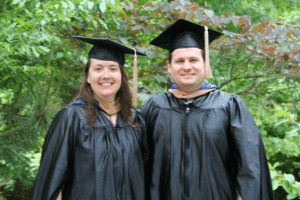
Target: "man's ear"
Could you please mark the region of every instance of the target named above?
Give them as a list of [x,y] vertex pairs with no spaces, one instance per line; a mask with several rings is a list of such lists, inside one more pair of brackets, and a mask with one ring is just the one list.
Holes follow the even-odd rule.
[[168,71],[171,75],[171,63],[170,65],[169,61],[167,61]]

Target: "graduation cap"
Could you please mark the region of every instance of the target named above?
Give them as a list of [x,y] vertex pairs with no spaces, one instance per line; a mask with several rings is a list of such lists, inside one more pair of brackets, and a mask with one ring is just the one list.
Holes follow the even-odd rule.
[[83,37],[85,36],[72,36],[75,38],[81,40],[90,44],[94,45],[88,54],[89,58],[92,58],[100,60],[105,60],[118,62],[119,64],[124,65],[125,61],[125,57],[124,54],[134,54],[141,55],[145,56],[147,55],[143,53],[135,50],[134,48],[126,46],[114,41],[107,38]]
[[146,54],[139,51],[131,47],[126,46],[114,41],[107,38],[83,37],[85,36],[72,36],[75,38],[83,41],[93,45],[92,49],[89,52],[88,57],[100,60],[113,61],[117,62],[121,65],[124,65],[125,61],[125,55],[123,54],[134,54],[134,74],[133,101],[133,106],[137,107],[137,55],[147,56],[146,55]]
[[222,33],[197,24],[183,19],[179,19],[172,25],[153,40],[149,43],[151,44],[164,49],[169,50],[169,53],[172,53],[174,50],[184,48],[198,48],[205,51],[205,55],[206,75],[207,78],[212,78],[209,65],[209,52],[208,47],[210,43],[222,35]]

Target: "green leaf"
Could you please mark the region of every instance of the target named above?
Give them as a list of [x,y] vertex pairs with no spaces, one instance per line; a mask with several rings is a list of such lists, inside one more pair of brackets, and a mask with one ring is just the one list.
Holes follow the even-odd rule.
[[41,26],[43,26],[48,22],[44,19],[42,19],[40,22]]
[[59,52],[56,54],[56,58],[59,59],[63,57],[63,53]]
[[278,126],[286,122],[291,121],[288,119],[282,119],[284,120],[280,120],[274,124],[274,127]]
[[63,1],[61,2],[63,7],[66,8],[68,8],[68,4],[65,2]]
[[51,41],[51,37],[48,33],[44,32],[41,33],[43,39],[45,39],[47,41]]
[[284,181],[282,185],[284,189],[287,193],[290,193],[290,188],[291,186],[288,181]]
[[21,7],[22,8],[26,2],[25,0],[21,1],[20,0],[19,7]]
[[37,7],[35,8],[39,8],[41,4],[41,2],[37,2],[35,6]]
[[75,6],[73,2],[72,1],[68,1],[68,2],[70,9],[70,10],[74,10],[75,8]]
[[17,4],[22,0],[13,0],[12,4]]
[[57,43],[58,44],[62,42],[60,38],[58,37],[56,37],[54,38]]
[[277,112],[272,116],[277,117],[286,117],[290,115],[290,113],[282,111],[279,111]]
[[293,184],[295,181],[295,179],[293,175],[291,174],[284,174],[284,178],[288,181],[289,181],[290,185],[294,185]]
[[270,171],[271,179],[274,179],[278,173],[275,171]]
[[287,199],[293,199],[297,197],[297,191],[296,191],[292,193],[287,196]]
[[296,182],[295,185],[298,195],[300,196],[300,182]]
[[39,53],[37,51],[35,47],[31,47],[32,51],[34,55],[34,56],[38,58],[39,57]]
[[106,9],[106,2],[107,1],[103,0],[102,1],[99,6],[101,12],[104,13],[105,13]]
[[296,136],[300,135],[299,134],[300,129],[298,128],[294,128],[294,129],[286,133],[286,135],[290,136],[291,137]]
[[277,162],[273,165],[273,168],[276,168],[278,165],[279,167],[279,164],[281,163]]
[[43,46],[39,46],[39,48],[43,50],[45,52],[49,52],[51,50],[48,48]]
[[24,71],[28,71],[29,69],[29,67],[25,65],[23,66],[22,67]]
[[84,56],[80,56],[79,58],[82,62],[83,63],[87,63],[87,58]]
[[108,27],[106,23],[102,21],[104,20],[100,19],[98,20],[100,23],[104,28],[104,29],[108,30]]
[[120,26],[120,22],[118,18],[114,15],[112,16],[114,21],[118,27]]
[[88,9],[92,10],[91,9],[93,8],[94,4],[94,2],[88,1],[87,3]]
[[93,20],[93,24],[95,28],[98,28],[98,25],[97,20]]
[[274,182],[272,179],[272,188],[274,192],[279,186],[279,181],[274,180]]

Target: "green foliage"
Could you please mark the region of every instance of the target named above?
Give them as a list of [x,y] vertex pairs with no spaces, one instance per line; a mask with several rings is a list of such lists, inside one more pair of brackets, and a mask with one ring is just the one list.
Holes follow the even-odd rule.
[[[294,0],[284,1],[249,1],[245,0],[233,1],[227,0],[222,4],[218,1],[202,1],[198,4],[183,0],[170,2],[161,0],[156,2],[111,0],[107,1],[85,0],[50,1],[32,0],[15,0],[0,2],[0,46],[2,50],[0,57],[0,118],[1,122],[0,129],[0,189],[12,190],[16,180],[20,180],[28,187],[32,187],[36,175],[43,139],[55,114],[65,105],[71,102],[77,93],[83,78],[83,67],[87,60],[87,52],[91,47],[72,38],[72,35],[107,37],[147,53],[148,57],[138,57],[139,93],[139,106],[150,96],[167,90],[172,82],[166,66],[167,52],[149,45],[149,42],[179,18],[184,18],[223,32],[224,36],[211,44],[211,66],[214,78],[208,81],[225,91],[241,95],[251,111],[263,137],[269,161],[274,190],[281,186],[288,193],[288,199],[299,197],[299,172],[300,166],[299,153],[300,112],[298,103],[300,99],[299,84],[300,38],[299,10]],[[133,56],[128,55],[125,67],[130,79],[131,86]],[[258,20],[265,15],[275,18],[285,17],[287,20]],[[200,6],[211,7],[211,10]],[[276,12],[283,8],[283,12]],[[251,16],[237,16],[247,14]]]
[[208,0],[210,1],[202,0],[192,0],[192,2],[197,2],[201,6],[207,7],[213,10],[216,15],[221,15],[229,13],[240,16],[245,15],[250,15],[253,21],[257,22],[263,17],[267,17],[270,19],[285,19],[287,23],[300,22],[299,7],[299,0],[288,0],[284,1],[278,0],[220,0]]
[[281,171],[276,171],[275,169],[279,164],[278,162],[273,165],[273,166],[269,163],[270,172],[272,181],[272,186],[274,191],[275,190],[281,185],[288,194],[287,199],[294,199],[300,196],[300,182],[296,181],[293,175],[291,174],[282,174]]
[[5,190],[12,191],[13,191],[15,184],[15,183],[17,179],[22,180],[23,183],[26,188],[30,188],[35,180],[37,172],[38,172],[39,164],[41,153],[36,153],[30,152],[25,154],[26,159],[29,161],[27,165],[19,165],[10,163],[4,160],[0,160],[1,172],[1,174],[5,174],[6,175],[0,178],[0,183],[6,183],[4,184],[3,185]]

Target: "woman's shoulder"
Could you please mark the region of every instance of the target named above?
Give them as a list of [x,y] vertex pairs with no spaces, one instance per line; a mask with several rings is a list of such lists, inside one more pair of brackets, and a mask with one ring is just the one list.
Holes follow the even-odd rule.
[[[135,124],[139,126],[142,125],[142,127],[145,123],[144,117],[143,116],[140,110],[141,109],[133,108],[132,109],[132,114],[129,120],[131,124],[132,123]],[[124,123],[127,125],[122,124],[125,126],[130,126],[125,120],[123,117]]]
[[144,121],[144,118],[142,114],[140,109],[136,108],[134,108],[133,111],[133,115],[135,120]]
[[86,115],[86,109],[82,106],[84,105],[78,104],[69,104],[65,106],[61,109],[59,111],[56,116],[56,118],[70,118],[84,116]]

